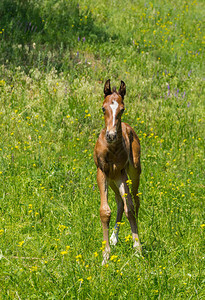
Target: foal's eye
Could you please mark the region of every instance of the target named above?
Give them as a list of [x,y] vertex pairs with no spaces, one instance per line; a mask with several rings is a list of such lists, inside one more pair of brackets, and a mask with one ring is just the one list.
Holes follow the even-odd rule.
[[105,113],[105,108],[103,106],[102,109],[103,113]]
[[125,109],[123,109],[125,108],[121,109],[121,113],[123,113]]

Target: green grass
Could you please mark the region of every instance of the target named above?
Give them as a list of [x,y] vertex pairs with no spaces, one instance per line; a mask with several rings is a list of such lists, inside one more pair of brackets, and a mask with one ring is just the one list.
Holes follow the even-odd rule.
[[[204,182],[203,178],[204,164],[204,76],[203,72],[204,50],[203,26],[204,6],[203,1],[157,1],[146,3],[142,1],[87,1],[79,1],[79,5],[74,1],[15,1],[3,0],[0,5],[1,10],[0,27],[0,127],[1,131],[0,144],[0,299],[204,299]],[[139,218],[140,237],[143,247],[143,257],[135,256],[129,236],[131,232],[128,222],[124,216],[117,246],[111,249],[111,258],[108,264],[102,267],[102,231],[99,215],[100,198],[96,181],[96,168],[93,161],[93,149],[99,133],[104,125],[101,109],[103,98],[103,84],[110,77],[113,85],[119,85],[121,79],[127,84],[123,121],[128,122],[135,130],[141,141],[142,172],[140,185],[141,203]],[[112,210],[111,230],[114,226],[116,212],[114,194],[110,190],[109,203]]]

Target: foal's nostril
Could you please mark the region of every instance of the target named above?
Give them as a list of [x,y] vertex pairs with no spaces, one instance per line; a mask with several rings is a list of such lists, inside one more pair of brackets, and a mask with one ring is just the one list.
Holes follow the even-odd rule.
[[115,140],[117,136],[115,132],[112,136],[112,139]]
[[115,132],[111,132],[107,131],[106,134],[106,138],[108,142],[110,142],[115,141],[117,137],[117,133]]

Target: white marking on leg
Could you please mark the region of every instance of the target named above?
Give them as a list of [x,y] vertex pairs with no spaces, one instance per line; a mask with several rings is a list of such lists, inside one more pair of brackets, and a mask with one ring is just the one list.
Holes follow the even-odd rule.
[[110,238],[110,244],[114,246],[116,245],[118,240],[117,241],[117,237],[115,232],[114,230]]
[[119,104],[118,105],[117,101],[114,100],[112,104],[110,104],[111,110],[112,108],[113,116],[113,127],[115,123],[115,117],[117,116],[115,116],[117,108],[118,108]]
[[126,193],[125,186],[124,182],[120,182],[119,189],[120,194],[123,200],[124,206],[124,211],[127,217],[128,217],[127,212],[128,214],[127,199],[128,194]]
[[116,245],[118,241],[118,237],[119,229],[120,225],[119,224],[115,224],[115,226],[112,234],[110,238],[110,244],[115,246]]

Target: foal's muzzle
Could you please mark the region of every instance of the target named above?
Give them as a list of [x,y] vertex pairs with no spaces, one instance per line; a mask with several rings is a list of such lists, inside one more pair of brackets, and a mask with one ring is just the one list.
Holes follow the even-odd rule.
[[117,132],[115,131],[106,131],[106,139],[108,143],[111,143],[117,140]]

